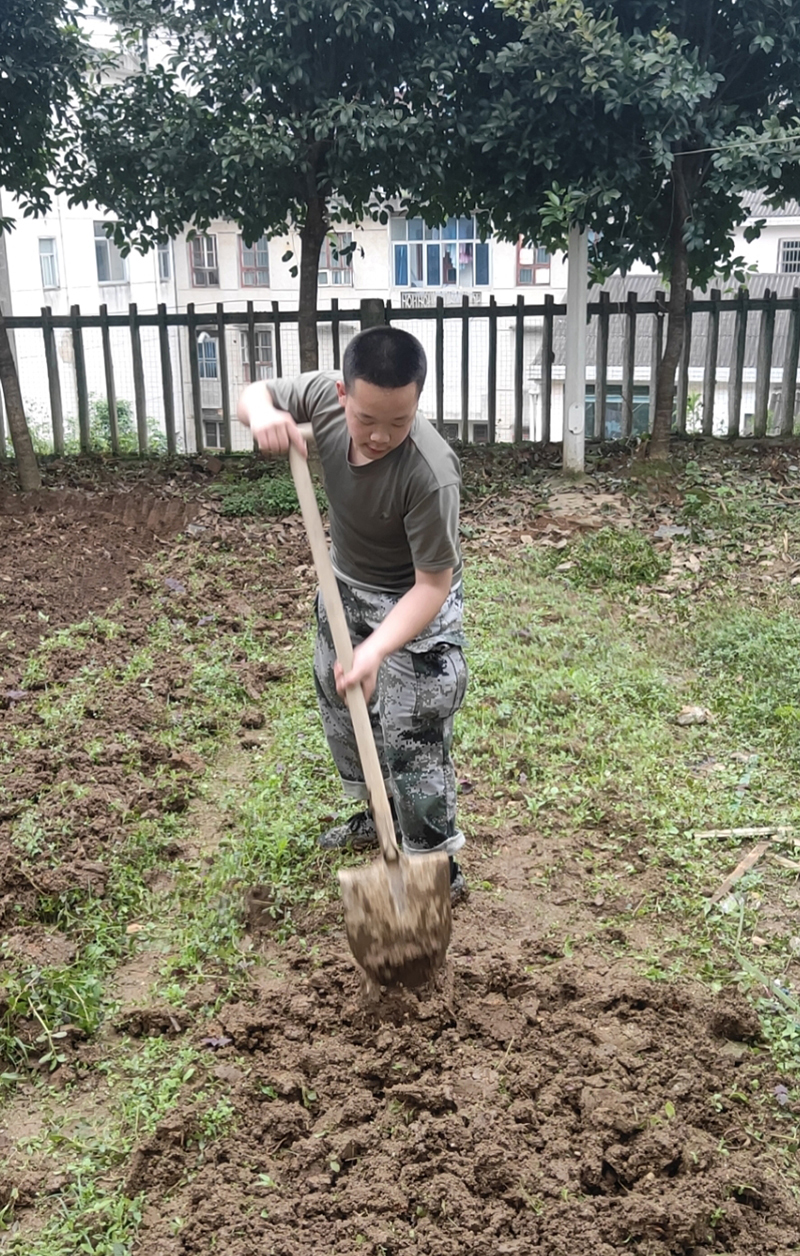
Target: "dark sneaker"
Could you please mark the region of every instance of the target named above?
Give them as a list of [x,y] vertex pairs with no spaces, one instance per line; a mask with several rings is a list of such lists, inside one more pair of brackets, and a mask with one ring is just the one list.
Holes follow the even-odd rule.
[[450,856],[450,884],[451,906],[455,906],[459,903],[465,901],[469,896],[469,889],[461,866]]
[[321,849],[330,851],[341,850],[350,850],[358,852],[377,848],[379,844],[376,827],[369,811],[365,810],[354,815],[346,822],[330,829],[319,836],[318,844]]

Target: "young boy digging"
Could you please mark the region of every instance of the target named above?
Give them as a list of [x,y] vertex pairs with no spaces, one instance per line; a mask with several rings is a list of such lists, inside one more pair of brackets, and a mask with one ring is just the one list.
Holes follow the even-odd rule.
[[[326,737],[347,796],[364,801],[367,797],[350,717],[343,699],[346,688],[360,683],[365,693],[399,839],[408,854],[445,850],[450,856],[452,902],[467,897],[466,881],[454,857],[466,840],[456,824],[456,789],[451,753],[454,715],[463,702],[467,680],[462,623],[461,555],[458,538],[460,467],[454,452],[417,409],[428,366],[420,341],[400,329],[380,326],[361,332],[348,344],[343,361],[343,381],[321,371],[247,386],[239,400],[238,415],[265,454],[286,454],[291,441],[304,455],[308,452],[297,423],[312,423],[329,504],[331,554],[354,647],[353,669],[345,676],[337,663],[325,609],[318,595],[314,677]],[[374,821],[366,809],[319,837],[321,848],[364,850],[378,845]]]

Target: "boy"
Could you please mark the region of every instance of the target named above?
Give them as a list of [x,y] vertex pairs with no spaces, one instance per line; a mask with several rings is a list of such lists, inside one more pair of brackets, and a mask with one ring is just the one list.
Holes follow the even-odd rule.
[[[455,453],[417,409],[428,368],[423,347],[416,338],[398,328],[379,326],[359,333],[348,345],[343,360],[343,381],[322,372],[249,385],[241,395],[237,413],[265,454],[286,454],[291,441],[305,456],[308,452],[297,423],[312,423],[329,504],[331,554],[354,647],[353,669],[345,676],[337,663],[325,609],[318,595],[314,677],[325,733],[347,796],[367,799],[352,727],[343,696],[347,688],[361,683],[367,701],[399,839],[408,855],[443,849],[450,855],[452,902],[467,897],[466,881],[454,856],[466,840],[456,825],[455,777],[451,757],[453,717],[463,701],[468,675],[463,653],[461,559],[458,537],[460,470]],[[364,810],[318,838],[322,849],[377,847],[377,835],[371,814]]]

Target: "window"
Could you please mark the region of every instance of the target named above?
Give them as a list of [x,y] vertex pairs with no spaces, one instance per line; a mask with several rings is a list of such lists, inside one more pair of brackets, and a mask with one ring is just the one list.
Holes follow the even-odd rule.
[[39,238],[39,253],[42,284],[43,288],[58,288],[59,286],[56,252],[56,242],[54,238]]
[[267,238],[263,237],[251,246],[246,245],[243,237],[240,237],[240,256],[241,282],[242,286],[255,286],[268,287],[270,282],[269,269],[268,242]]
[[551,256],[545,247],[526,242],[520,239],[517,246],[517,286],[550,285],[550,278]]
[[352,245],[352,235],[348,232],[341,233],[337,232],[327,237],[322,246],[320,253],[318,279],[320,286],[326,284],[349,286],[353,285],[352,252],[342,253]]
[[197,348],[198,356],[199,376],[201,380],[218,380],[218,372],[217,339],[202,333],[198,338]]
[[192,276],[192,286],[197,287],[219,287],[219,272],[217,258],[216,235],[203,235],[191,241],[190,248],[190,253]]
[[480,423],[473,424],[472,438],[473,442],[477,444],[488,443],[489,431],[488,424]]
[[94,222],[94,236],[98,283],[127,283],[127,270],[126,263],[116,245],[106,234],[105,228],[108,224],[101,222]]
[[409,288],[469,288],[489,285],[489,243],[480,241],[475,218],[449,218],[442,227],[428,227],[420,217],[409,219],[397,216],[391,219],[391,233],[393,256],[393,276],[395,286]]
[[253,378],[257,380],[274,378],[272,329],[255,331],[255,377],[251,373],[249,355],[249,345],[245,332],[241,336],[241,345],[243,374],[245,382],[252,382]]
[[780,242],[779,249],[779,263],[778,268],[780,273],[787,273],[800,274],[800,238],[798,239],[784,240]]
[[223,424],[222,419],[209,419],[204,417],[203,424],[205,439],[205,444],[207,448],[215,448],[220,449],[224,448],[224,441]]
[[157,245],[158,277],[160,282],[166,282],[170,280],[172,276],[171,259],[171,247],[169,242],[165,243],[160,243]]
[[[621,438],[623,418],[623,407],[621,385],[620,381],[608,381],[606,395],[606,438],[611,440]],[[634,435],[647,433],[649,429],[650,395],[649,385],[634,382],[632,431]],[[598,438],[599,432],[596,428],[595,399],[595,384],[589,384],[586,388],[585,430],[589,438]]]

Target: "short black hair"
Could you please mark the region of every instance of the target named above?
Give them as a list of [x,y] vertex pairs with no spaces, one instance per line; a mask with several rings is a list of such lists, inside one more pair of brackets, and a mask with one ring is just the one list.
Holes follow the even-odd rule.
[[345,388],[349,391],[356,379],[362,379],[378,388],[391,389],[402,388],[413,382],[417,385],[418,393],[422,391],[427,373],[427,359],[423,346],[417,338],[404,330],[390,326],[377,326],[358,333],[350,342],[345,351],[343,361],[343,373]]

